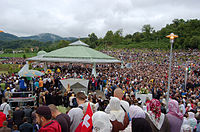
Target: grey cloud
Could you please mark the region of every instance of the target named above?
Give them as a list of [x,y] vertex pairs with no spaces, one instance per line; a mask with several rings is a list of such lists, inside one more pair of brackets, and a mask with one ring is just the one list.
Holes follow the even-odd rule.
[[123,28],[124,35],[129,33],[131,34],[138,31],[141,31],[142,26],[145,24],[151,24],[157,31],[163,27],[167,24],[172,22],[172,20],[176,18],[191,19],[200,19],[200,7],[199,9],[200,1],[198,0],[175,0],[177,1],[171,0],[164,1],[158,0],[101,0],[33,0],[0,0],[0,30],[11,33],[21,36],[26,35],[33,35],[47,32],[57,34],[63,36],[77,36],[84,37],[93,32],[100,37],[104,36],[107,31],[110,30],[116,31],[117,30]]

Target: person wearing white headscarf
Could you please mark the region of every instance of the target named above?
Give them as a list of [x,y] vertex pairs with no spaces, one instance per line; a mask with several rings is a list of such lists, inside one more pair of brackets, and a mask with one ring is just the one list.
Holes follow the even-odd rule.
[[131,105],[129,109],[129,114],[131,119],[134,118],[145,118],[145,113],[142,108],[136,105]]
[[108,114],[104,113],[106,112],[99,111],[97,112],[95,112],[92,117],[93,127],[93,132],[111,132],[112,130],[112,125],[109,118]]
[[83,110],[83,104],[85,103],[85,99],[86,97],[84,93],[82,92],[78,92],[76,95],[76,99],[79,106],[76,108],[72,108],[68,113],[68,114],[70,117],[71,126],[70,127],[70,132],[75,132],[75,131],[78,126],[82,121],[82,119],[84,115]]
[[70,132],[75,132],[75,131],[77,127],[82,121],[83,115],[84,117],[83,110],[80,108],[73,108],[69,111],[68,115],[70,116],[70,121],[71,123],[70,128]]
[[111,122],[113,126],[112,132],[118,132],[119,130],[123,130],[128,126],[129,122],[128,116],[126,112],[125,113],[123,109],[122,111],[120,104],[120,100],[116,97],[111,97],[110,101],[109,105],[110,103],[110,112],[109,117]]
[[191,104],[187,104],[186,111],[189,112],[192,108]]
[[129,109],[130,118],[132,119],[131,124],[132,128],[131,126],[133,132],[152,132],[151,126],[150,126],[149,122],[147,122],[145,118],[146,116],[144,110],[140,107],[135,105],[131,105]]
[[188,122],[189,124],[192,128],[193,130],[197,124],[197,120],[195,118],[195,114],[192,112],[188,112]]
[[185,117],[183,117],[183,121],[180,132],[192,132],[193,131],[191,126],[190,126],[187,118]]
[[[120,101],[120,106],[122,110],[124,110],[128,115],[129,113],[129,103],[127,101],[123,100],[122,99],[124,95],[122,89],[120,88],[116,88],[114,91],[114,97],[117,97]],[[105,111],[108,115],[110,112],[110,104],[108,104],[105,110]]]
[[185,106],[183,103],[183,101],[181,101],[179,107],[180,112],[184,115],[186,111]]

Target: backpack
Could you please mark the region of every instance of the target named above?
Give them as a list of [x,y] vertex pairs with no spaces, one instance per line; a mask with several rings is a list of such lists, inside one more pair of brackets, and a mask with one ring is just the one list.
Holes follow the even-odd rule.
[[76,98],[73,98],[72,101],[74,107],[77,107],[78,105]]

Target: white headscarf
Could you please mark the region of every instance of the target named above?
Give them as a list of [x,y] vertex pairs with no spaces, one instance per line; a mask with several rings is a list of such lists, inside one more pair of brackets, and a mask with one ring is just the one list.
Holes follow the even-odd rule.
[[122,123],[123,124],[125,113],[121,108],[120,104],[120,100],[119,99],[115,97],[111,97],[109,105],[110,105],[110,112],[109,117],[111,121],[113,121],[117,120],[117,121]]
[[188,121],[191,127],[194,129],[197,124],[197,120],[195,118],[195,114],[192,112],[188,112]]
[[108,114],[104,113],[106,112],[99,111],[97,112],[95,112],[92,117],[93,127],[93,132],[111,132],[112,130],[112,125],[109,118]]
[[84,117],[83,110],[80,108],[72,108],[68,113],[68,114],[70,117],[71,126],[70,127],[70,131],[74,132],[75,131],[77,127],[82,121],[83,115]]
[[194,119],[195,118],[195,114],[192,112],[188,112],[188,119]]
[[192,109],[191,104],[186,105],[188,106],[188,111],[190,111]]
[[187,132],[191,131],[192,132],[192,128],[189,124],[189,122],[185,116],[183,119],[183,121],[180,132],[186,132],[189,131]]
[[145,113],[141,107],[135,105],[131,105],[129,109],[129,114],[131,119],[134,118],[145,118]]

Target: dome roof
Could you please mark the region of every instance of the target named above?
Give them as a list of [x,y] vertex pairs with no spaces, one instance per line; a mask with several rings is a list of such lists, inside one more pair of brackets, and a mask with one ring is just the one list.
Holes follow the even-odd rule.
[[89,45],[88,45],[83,42],[79,40],[75,42],[74,42],[68,45],[71,46],[84,46],[89,47]]
[[41,50],[43,51],[39,51],[37,54],[37,56],[46,54],[48,52]]

